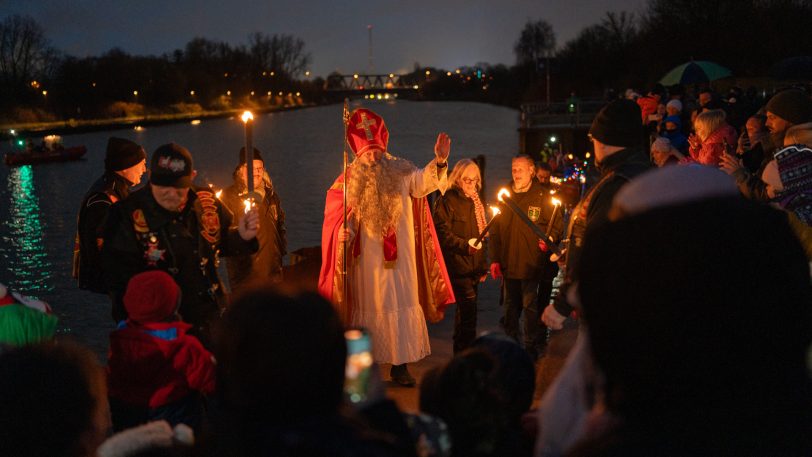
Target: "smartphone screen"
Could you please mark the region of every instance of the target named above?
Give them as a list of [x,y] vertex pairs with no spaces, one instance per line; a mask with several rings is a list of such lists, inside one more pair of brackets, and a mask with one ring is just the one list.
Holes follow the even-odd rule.
[[370,336],[364,329],[351,329],[344,332],[347,345],[347,358],[345,372],[345,380],[344,389],[347,396],[352,403],[357,403],[366,400],[369,384],[373,360],[371,350],[371,341]]

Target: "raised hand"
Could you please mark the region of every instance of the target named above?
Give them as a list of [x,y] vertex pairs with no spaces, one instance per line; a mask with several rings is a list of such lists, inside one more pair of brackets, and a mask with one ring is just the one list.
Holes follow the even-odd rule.
[[434,149],[435,155],[440,163],[445,163],[450,155],[451,145],[451,140],[449,136],[445,133],[441,132],[438,136]]

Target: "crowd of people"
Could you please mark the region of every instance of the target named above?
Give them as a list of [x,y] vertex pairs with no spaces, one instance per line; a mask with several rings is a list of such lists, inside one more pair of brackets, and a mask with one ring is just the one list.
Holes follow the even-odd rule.
[[[483,172],[478,161],[462,157],[450,168],[451,138],[441,132],[423,169],[391,153],[385,119],[364,107],[345,114],[346,143],[355,158],[327,191],[322,238],[322,261],[317,290],[304,290],[286,281],[281,260],[286,251],[284,213],[259,151],[242,151],[232,185],[222,197],[192,184],[196,173],[191,151],[171,142],[153,151],[148,184],[131,192],[146,168],[147,152],[132,141],[110,138],[104,174],[87,193],[79,211],[74,271],[79,288],[109,295],[115,324],[104,368],[84,347],[53,337],[57,319],[46,304],[0,287],[0,454],[42,456],[144,456],[149,455],[302,456],[808,455],[812,447],[812,351],[812,97],[798,88],[777,92],[763,107],[727,100],[703,90],[695,103],[678,90],[654,86],[645,97],[613,99],[596,116],[589,131],[596,173],[572,207],[559,209],[551,199],[553,167],[525,155],[514,156],[500,216],[489,216],[482,198]],[[569,325],[579,334],[560,372],[533,410],[536,371],[551,335]],[[454,304],[453,357],[416,379],[407,367],[431,354],[427,322],[439,322]],[[479,290],[488,275],[501,281],[503,333],[477,334]],[[351,374],[364,395],[347,396],[348,329],[362,328],[373,338],[365,370]],[[405,413],[389,398],[377,364],[387,364],[393,384],[419,388],[419,413]]]

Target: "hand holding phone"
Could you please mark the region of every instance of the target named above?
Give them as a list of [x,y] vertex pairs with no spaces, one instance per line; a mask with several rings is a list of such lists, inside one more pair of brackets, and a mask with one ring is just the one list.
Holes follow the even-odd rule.
[[345,372],[345,379],[344,390],[351,403],[361,403],[368,399],[373,366],[373,360],[371,350],[371,341],[369,333],[362,329],[350,329],[345,332],[345,337],[347,345],[347,358]]

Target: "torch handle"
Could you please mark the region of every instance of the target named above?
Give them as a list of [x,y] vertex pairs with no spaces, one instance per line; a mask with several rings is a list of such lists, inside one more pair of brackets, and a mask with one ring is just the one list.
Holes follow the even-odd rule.
[[253,121],[249,119],[245,123],[245,136],[246,178],[247,190],[250,199],[254,189],[253,162],[253,150],[252,127]]
[[489,229],[492,225],[496,219],[495,215],[486,225],[482,231],[478,236],[475,241],[475,245],[479,245],[486,235]]
[[507,205],[536,235],[539,239],[543,240],[554,253],[560,255],[560,249],[546,233],[542,229],[532,222],[522,209],[509,197],[505,196],[503,200]]

